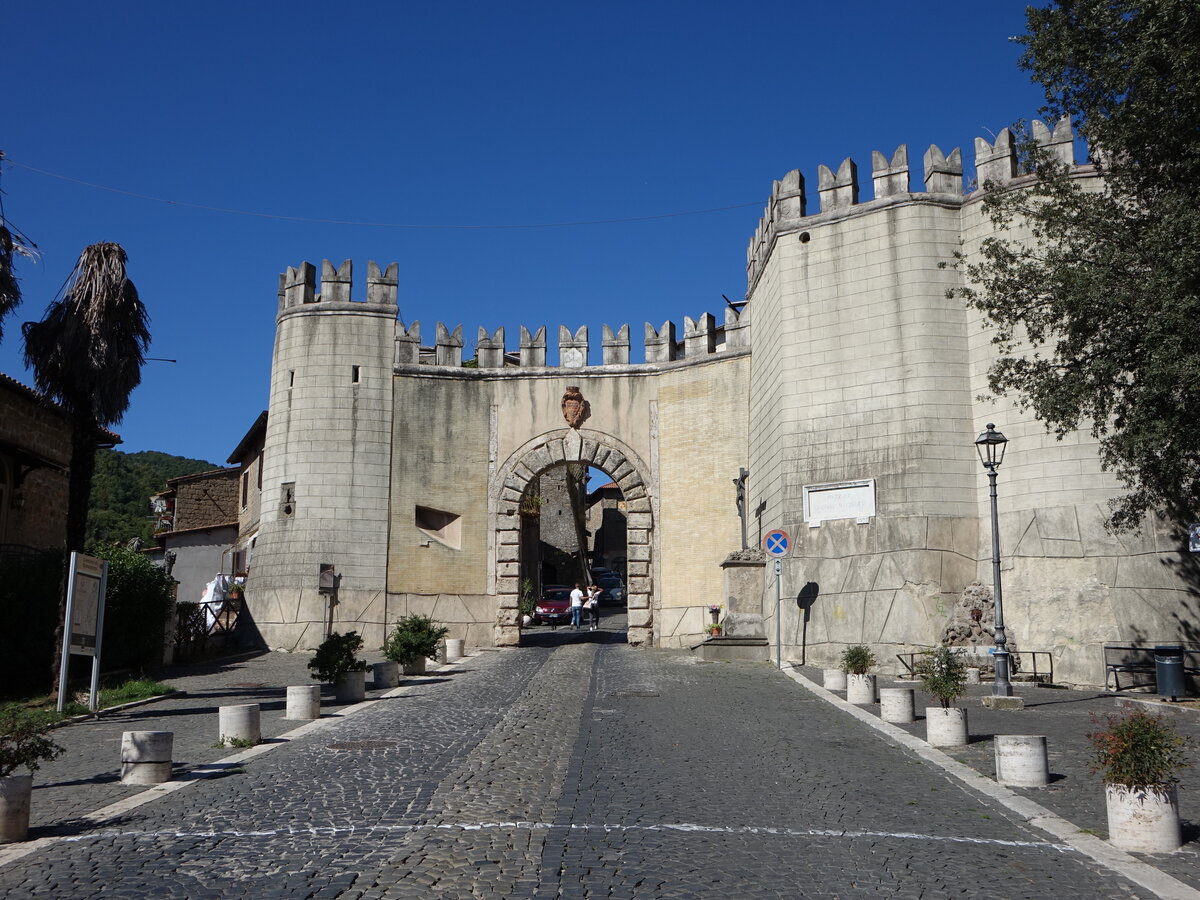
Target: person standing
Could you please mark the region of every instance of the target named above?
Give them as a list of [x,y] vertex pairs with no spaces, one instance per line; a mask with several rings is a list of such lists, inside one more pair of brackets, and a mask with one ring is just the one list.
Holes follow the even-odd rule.
[[590,618],[590,630],[594,631],[598,629],[600,596],[601,591],[597,584],[593,584],[589,586],[587,602],[584,603],[584,607],[589,612]]
[[574,589],[570,595],[571,620],[573,629],[578,630],[580,626],[581,615],[584,599],[584,593],[581,583],[577,582]]

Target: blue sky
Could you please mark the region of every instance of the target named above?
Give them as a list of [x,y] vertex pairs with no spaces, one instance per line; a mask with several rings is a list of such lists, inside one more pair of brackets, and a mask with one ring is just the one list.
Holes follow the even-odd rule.
[[[602,324],[630,324],[636,357],[644,324],[714,312],[745,293],[745,249],[775,179],[800,167],[815,211],[817,166],[855,157],[868,200],[871,152],[907,143],[917,186],[924,149],[962,147],[969,169],[975,138],[1037,113],[1042,94],[1016,66],[1026,3],[1009,0],[937,5],[882,2],[340,3],[12,3],[3,13],[5,106],[0,118],[0,147],[11,160],[0,176],[7,218],[40,245],[42,261],[18,265],[25,302],[4,324],[0,370],[29,383],[21,362],[20,323],[41,317],[85,245],[116,240],[129,252],[129,271],[151,315],[152,355],[178,363],[148,362],[119,432],[127,451],[153,449],[222,463],[267,401],[278,272],[301,261],[353,259],[359,298],[368,260],[399,263],[401,319],[419,320],[428,339],[437,320],[464,327],[469,355],[477,328],[506,326],[508,349],[516,349],[520,325],[548,325],[552,360],[558,323],[589,326],[596,359]],[[229,214],[145,200],[40,174],[22,166],[150,197],[279,216],[422,226],[341,225]],[[614,224],[527,228],[495,227],[656,216],[719,207],[725,211]]]

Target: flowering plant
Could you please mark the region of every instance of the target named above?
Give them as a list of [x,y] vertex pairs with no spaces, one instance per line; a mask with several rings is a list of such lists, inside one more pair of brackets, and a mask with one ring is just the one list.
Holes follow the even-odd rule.
[[719,612],[723,609],[722,605],[711,604],[708,608],[710,612]]

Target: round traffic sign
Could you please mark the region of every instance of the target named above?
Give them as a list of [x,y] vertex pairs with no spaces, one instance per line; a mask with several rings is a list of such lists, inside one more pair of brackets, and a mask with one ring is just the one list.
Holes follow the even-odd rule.
[[783,557],[788,554],[790,547],[790,537],[787,532],[781,529],[774,529],[765,536],[763,544],[766,553],[773,557]]

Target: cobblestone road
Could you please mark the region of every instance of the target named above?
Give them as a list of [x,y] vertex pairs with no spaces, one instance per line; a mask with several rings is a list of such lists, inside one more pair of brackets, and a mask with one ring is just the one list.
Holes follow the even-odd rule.
[[288,743],[232,772],[143,805],[97,831],[82,833],[0,868],[0,897],[100,898],[733,897],[1138,897],[1147,895],[963,788],[763,664],[701,664],[688,654],[632,650],[604,635],[561,631],[538,647],[480,654],[406,692]]

